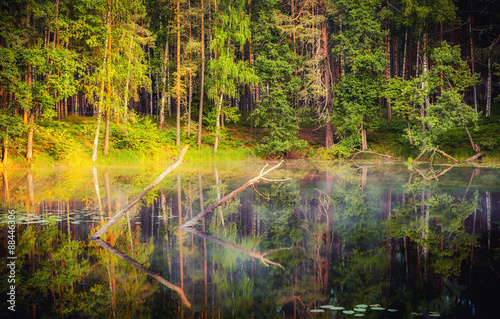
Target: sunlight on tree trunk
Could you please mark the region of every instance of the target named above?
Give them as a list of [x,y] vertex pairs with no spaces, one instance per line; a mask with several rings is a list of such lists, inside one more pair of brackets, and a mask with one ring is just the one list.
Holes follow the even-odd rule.
[[219,140],[220,130],[220,119],[222,103],[223,99],[223,95],[220,95],[219,101],[217,106],[216,119],[216,126],[214,144],[213,153],[215,154],[217,150]]

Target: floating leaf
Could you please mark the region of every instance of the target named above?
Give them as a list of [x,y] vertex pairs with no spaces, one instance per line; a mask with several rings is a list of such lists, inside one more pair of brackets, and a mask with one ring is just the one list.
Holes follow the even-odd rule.
[[312,312],[317,313],[324,312],[324,310],[322,309],[313,309],[309,311]]
[[430,313],[429,316],[432,317],[439,317],[442,316],[438,313]]
[[354,314],[354,311],[352,310],[344,310],[343,313],[346,314]]
[[393,309],[387,309],[387,311],[392,312],[396,312],[399,310]]
[[355,308],[366,308],[369,306],[365,304],[359,304],[355,306],[357,307]]
[[353,316],[358,317],[364,317],[365,315],[361,313],[360,314],[356,314]]
[[367,311],[366,310],[366,308],[354,308],[354,311],[363,312]]
[[371,307],[372,310],[385,310],[385,308],[384,307],[374,306],[376,307]]
[[330,308],[333,306],[327,305],[323,305],[319,307],[323,308]]
[[346,308],[339,306],[333,306],[331,307],[330,308],[330,309],[335,310],[343,310]]
[[371,304],[370,307],[379,307],[382,305],[378,304]]

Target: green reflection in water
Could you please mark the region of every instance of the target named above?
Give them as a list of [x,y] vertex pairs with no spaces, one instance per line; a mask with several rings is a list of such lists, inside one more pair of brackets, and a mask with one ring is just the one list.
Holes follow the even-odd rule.
[[[412,171],[401,165],[362,167],[350,164],[327,167],[287,168],[275,172],[274,178],[293,176],[293,182],[261,183],[256,186],[262,197],[249,188],[208,217],[195,228],[248,251],[264,254],[266,258],[283,266],[267,265],[246,254],[179,229],[179,222],[186,220],[257,174],[260,168],[246,164],[240,172],[222,167],[205,169],[201,172],[188,168],[168,177],[135,208],[113,227],[104,240],[166,280],[182,288],[193,308],[185,308],[176,293],[89,240],[92,233],[156,177],[163,169],[125,169],[15,171],[3,173],[2,221],[9,208],[17,211],[17,315],[33,317],[176,317],[269,318],[298,318],[323,315],[309,312],[327,304],[350,310],[362,303],[396,311],[398,317],[412,317],[411,313],[450,315],[459,312],[466,315],[488,314],[489,309],[478,300],[498,292],[499,250],[498,212],[499,186],[490,176],[499,174],[499,170],[456,167],[435,179],[436,173],[426,169]],[[366,309],[366,317],[388,315],[390,311]],[[2,294],[8,290],[5,271],[1,279]],[[483,273],[491,280],[477,285]],[[332,307],[325,307],[325,316],[334,313]],[[7,228],[2,223],[2,238],[6,238]],[[470,302],[476,307],[464,306],[459,300]],[[1,313],[7,313],[6,304],[2,303]],[[7,248],[4,240],[1,250],[3,255]],[[480,294],[473,287],[482,287]]]

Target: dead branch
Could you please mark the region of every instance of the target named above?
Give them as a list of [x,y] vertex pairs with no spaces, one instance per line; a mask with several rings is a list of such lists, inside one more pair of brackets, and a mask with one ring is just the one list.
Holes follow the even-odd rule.
[[200,237],[211,241],[217,244],[227,247],[245,254],[260,260],[266,267],[269,267],[269,263],[275,265],[283,269],[286,269],[280,264],[272,261],[266,258],[260,253],[247,250],[235,244],[227,242],[221,239],[198,230],[193,227],[183,227],[183,229],[191,233]]
[[460,162],[454,158],[443,151],[438,149],[440,148],[438,146],[434,148],[427,148],[422,151],[413,161],[413,165],[415,166],[418,161],[424,154],[428,152],[432,152],[431,159],[431,163],[432,163],[434,158],[435,152],[437,152],[454,161],[457,163]]
[[255,248],[260,240],[270,227],[269,227],[265,229],[259,236],[255,242],[252,248],[252,251],[256,250],[255,249]]
[[443,155],[451,159],[457,163],[460,162],[454,158],[453,157],[438,149],[438,147],[437,147],[433,150],[436,152],[438,152]]
[[480,152],[471,157],[463,161],[464,162],[471,162],[476,160],[484,155],[484,152]]
[[274,252],[285,250],[289,250],[295,247],[293,245],[289,247],[278,248],[267,251],[263,253],[260,254],[263,256],[267,256],[265,255],[276,253]]
[[115,255],[133,266],[139,270],[154,278],[167,287],[177,292],[183,303],[185,305],[189,308],[191,308],[191,303],[187,299],[182,289],[179,287],[167,281],[162,277],[158,274],[149,269],[148,269],[135,260],[131,258],[126,254],[113,247],[101,239],[98,238],[93,240],[107,250]]
[[148,186],[130,202],[119,212],[116,214],[91,237],[91,239],[95,240],[99,238],[111,227],[128,211],[138,202],[142,199],[142,197],[155,187],[170,173],[182,163],[182,159],[188,148],[186,145],[180,152],[177,160],[160,175],[159,175],[157,179]]
[[266,200],[270,200],[268,199],[270,198],[266,197],[259,192],[257,190],[255,187],[255,185],[252,185],[253,188],[256,193],[260,196]]
[[275,166],[265,171],[263,170],[267,167],[267,163],[261,171],[260,174],[247,182],[237,189],[233,191],[215,203],[210,206],[206,209],[190,220],[183,224],[180,228],[185,229],[193,226],[204,217],[212,212],[216,208],[220,206],[224,203],[230,199],[235,197],[235,195],[247,188],[247,187],[259,182],[263,177],[265,175],[277,168],[284,162],[282,161]]
[[370,154],[378,156],[395,160],[398,160],[398,158],[388,155],[378,153],[369,151],[363,151],[355,149],[355,150],[359,151],[353,155],[351,159],[351,160],[359,154],[362,153]]

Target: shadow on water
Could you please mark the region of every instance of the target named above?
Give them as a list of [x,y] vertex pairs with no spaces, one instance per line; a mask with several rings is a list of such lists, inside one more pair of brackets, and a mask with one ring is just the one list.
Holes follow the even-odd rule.
[[[500,200],[499,169],[456,166],[421,166],[414,168],[403,165],[319,164],[310,167],[288,165],[273,171],[269,178],[280,179],[291,177],[291,181],[255,184],[232,196],[231,192],[258,175],[261,168],[258,164],[245,162],[238,171],[233,163],[229,169],[222,166],[201,171],[180,167],[179,171],[169,175],[153,190],[127,212],[95,242],[90,239],[164,170],[151,168],[108,169],[3,171],[1,238],[0,252],[5,265],[9,254],[9,212],[15,211],[15,313],[11,312],[5,297],[0,303],[2,315],[19,318],[63,317],[246,318],[348,318],[357,314],[372,318],[430,318],[434,317],[497,318],[496,298],[500,295]],[[231,198],[197,221],[187,231],[179,227],[227,195]],[[3,296],[10,292],[9,267],[2,267],[1,290]]]

